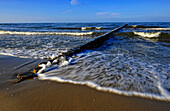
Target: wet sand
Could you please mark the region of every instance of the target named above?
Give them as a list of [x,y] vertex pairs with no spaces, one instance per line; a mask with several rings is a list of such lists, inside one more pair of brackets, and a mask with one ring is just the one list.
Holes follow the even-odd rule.
[[16,84],[12,84],[11,79],[16,73],[30,70],[38,64],[41,60],[28,59],[24,59],[6,56],[0,58],[0,95],[0,109],[3,111],[60,111],[170,111],[170,102],[160,101],[148,99],[137,97],[131,97],[123,96],[105,92],[98,91],[94,89],[85,86],[68,84],[59,83],[50,81],[41,81],[37,79],[24,81]]

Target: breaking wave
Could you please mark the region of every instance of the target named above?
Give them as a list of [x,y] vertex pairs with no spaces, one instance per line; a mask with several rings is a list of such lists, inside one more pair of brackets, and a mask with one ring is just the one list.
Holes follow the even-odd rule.
[[[169,83],[170,77],[168,72],[170,72],[169,67],[170,67],[169,60],[169,47],[163,47],[159,44],[144,40],[147,39],[153,40],[156,39],[163,39],[166,43],[169,38],[169,34],[163,32],[141,32],[147,28],[150,29],[165,29],[165,28],[149,26],[144,26],[134,25],[131,29],[129,26],[130,32],[122,31],[116,34],[103,44],[99,49],[91,50],[87,53],[83,52],[73,56],[66,60],[61,60],[59,67],[55,66],[48,67],[45,73],[40,73],[38,79],[43,80],[50,80],[54,81],[70,83],[75,84],[86,85],[97,90],[115,93],[130,96],[138,96],[157,99],[170,101],[170,85]],[[62,49],[66,51],[76,45],[88,41],[90,41],[92,37],[87,38],[87,36],[83,37],[78,37],[79,35],[75,37],[67,36],[65,35],[74,35],[81,34],[90,35],[96,32],[91,32],[89,30],[93,30],[86,27],[83,28],[89,32],[83,31],[75,33],[76,32],[40,32],[44,30],[42,30],[37,32],[31,32],[32,30],[27,30],[29,32],[24,32],[25,30],[18,31],[11,26],[9,26],[13,28],[5,29],[1,28],[0,32],[1,37],[0,38],[0,54],[29,58],[38,58],[42,59],[52,57],[56,57],[61,54]],[[103,25],[85,25],[84,26],[92,27],[90,26],[99,27]],[[111,23],[104,25],[109,27],[114,25]],[[58,25],[52,25],[51,29],[55,26],[57,30]],[[60,29],[66,29],[71,26],[67,25],[68,26]],[[81,31],[83,26],[84,25],[74,27],[80,27]],[[12,31],[1,31],[2,30],[14,30]],[[22,35],[33,35],[28,37]],[[138,29],[136,30],[136,28],[140,28],[140,32]],[[55,36],[57,35],[63,35],[65,36]],[[35,28],[40,28],[39,25]],[[144,37],[144,39],[139,37],[140,36]],[[42,36],[44,35],[51,35],[49,36]],[[4,34],[10,34],[8,35],[2,35]],[[43,35],[41,36],[35,36],[37,35]]]
[[[170,101],[170,96],[168,91],[169,89],[168,81],[166,77],[168,74],[168,69],[166,68],[170,65],[167,65],[167,66],[159,64],[145,63],[141,61],[139,61],[132,57],[128,57],[123,54],[103,54],[99,52],[91,52],[87,54],[88,55],[82,53],[76,56],[80,56],[78,58],[74,57],[70,60],[69,58],[68,64],[73,63],[73,65],[70,65],[66,67],[58,68],[55,69],[48,72],[48,71],[44,73],[39,73],[38,75],[38,79],[43,80],[50,80],[59,82],[63,83],[67,83],[83,85],[93,88],[97,90],[102,91],[114,93],[129,96],[137,96],[154,99]],[[55,68],[55,66],[51,67]],[[157,71],[160,70],[161,68],[161,71]],[[162,80],[159,79],[161,78]]]
[[162,33],[160,32],[132,32],[136,35],[138,35],[144,37],[153,38],[160,37],[158,36]]
[[159,87],[158,85],[159,89],[160,91],[161,89],[163,95],[159,96],[161,95],[157,95],[149,93],[142,93],[134,91],[124,91],[113,88],[105,87],[101,87],[100,85],[93,83],[95,82],[85,81],[83,82],[82,80],[82,82],[71,80],[61,78],[56,76],[57,77],[53,77],[47,76],[44,74],[39,74],[38,77],[39,75],[38,79],[41,80],[47,80],[56,81],[62,83],[68,83],[80,85],[85,85],[91,88],[93,88],[99,91],[101,91],[113,93],[121,95],[130,96],[137,96],[145,98],[155,99],[165,101],[170,101],[170,97],[164,89],[163,90],[161,86],[160,85],[159,83]]
[[163,31],[170,31],[170,28],[144,28],[144,30],[150,30]]
[[9,31],[4,31],[0,30],[0,35],[9,34],[10,35],[14,34],[12,35],[73,35],[78,36],[91,35],[95,33],[93,32],[23,32]]
[[155,31],[153,30],[158,31],[170,31],[170,28],[161,27],[157,26],[150,26],[136,25],[131,25],[129,26],[125,26],[128,28],[138,29],[145,30],[152,30]]
[[96,27],[57,27],[55,28],[51,28],[54,29],[61,29],[74,30],[98,30],[107,29],[109,28]]
[[155,26],[149,26],[137,25],[132,25],[128,26],[125,27],[129,28],[161,28],[163,27]]
[[61,49],[51,50],[51,51],[47,49],[41,49],[43,50],[37,49],[29,49],[25,50],[19,49],[6,49],[0,48],[0,55],[5,55],[17,57],[24,58],[28,58],[41,59],[45,59],[53,55],[54,57],[54,55],[56,56],[62,53],[67,51],[69,49]]
[[82,27],[81,30],[96,30],[94,29],[98,30],[102,30],[104,28],[100,27]]

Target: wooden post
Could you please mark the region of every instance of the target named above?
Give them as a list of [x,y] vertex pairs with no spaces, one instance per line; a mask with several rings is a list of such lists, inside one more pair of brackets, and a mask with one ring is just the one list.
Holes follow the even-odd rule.
[[84,50],[93,49],[99,47],[104,41],[108,40],[111,34],[115,32],[117,32],[122,28],[128,25],[126,24],[122,26],[121,26],[110,31],[100,36],[99,36],[96,38],[86,43],[73,48],[68,50],[66,53],[63,53],[63,56],[68,57],[69,55],[69,57],[73,55],[74,54],[79,53]]

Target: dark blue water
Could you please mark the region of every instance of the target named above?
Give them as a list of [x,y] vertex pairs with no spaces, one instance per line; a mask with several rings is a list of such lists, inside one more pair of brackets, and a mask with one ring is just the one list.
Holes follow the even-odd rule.
[[[109,40],[105,41],[101,46],[95,49],[86,51],[73,56],[70,58],[69,65],[41,74],[40,75],[39,79],[55,80],[61,82],[66,82],[85,85],[96,89],[120,94],[129,95],[135,95],[139,96],[166,100],[170,100],[170,57],[170,23],[158,23],[129,23],[129,27],[124,28],[117,33],[110,36]],[[125,23],[49,23],[45,23],[41,24],[37,23],[35,24],[0,24],[0,53],[2,54],[30,58],[45,58],[52,55],[58,55],[60,52],[65,51],[76,46],[89,41],[100,35],[117,27]],[[88,33],[93,31],[93,34],[89,34],[81,36],[76,33]],[[69,33],[73,33],[70,35],[62,35],[57,32]],[[82,27],[94,27],[87,30],[82,30]],[[50,32],[54,32],[56,34],[50,34]],[[101,27],[101,29],[97,29],[97,27]],[[140,27],[136,27],[140,25]]]

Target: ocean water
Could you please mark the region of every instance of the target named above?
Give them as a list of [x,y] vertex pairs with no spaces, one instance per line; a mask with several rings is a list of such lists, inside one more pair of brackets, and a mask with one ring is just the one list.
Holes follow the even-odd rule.
[[[67,62],[68,64],[57,66],[53,65],[48,68],[52,70],[46,70],[45,73],[39,73],[39,80],[50,80],[60,82],[65,82],[75,84],[87,85],[87,86],[103,91],[120,94],[131,96],[138,96],[157,99],[162,100],[166,100],[170,101],[170,23],[155,23],[129,23],[128,27],[122,29],[118,32],[111,35],[109,39],[103,43],[100,47],[90,50],[85,50],[80,53],[76,54],[69,58]],[[124,24],[125,23],[49,23],[35,23],[30,24],[0,24],[0,55],[8,55],[27,58],[47,58],[51,56],[58,56],[61,52],[65,52],[69,49],[81,44],[85,43],[104,33]],[[85,27],[92,27],[90,28],[83,28]]]
[[[62,51],[66,51],[72,47],[87,42],[95,37],[112,29],[120,25],[120,23],[118,23],[114,25],[112,25],[108,23],[102,24],[104,23],[91,23],[87,24],[83,23],[42,23],[44,24],[38,23],[29,24],[25,23],[21,23],[23,24],[0,24],[0,54],[15,56],[19,57],[32,58],[40,58],[42,59],[47,57],[51,55],[55,55]],[[92,26],[96,28],[92,30],[82,30],[82,27],[92,27]],[[98,30],[97,28],[102,26],[103,30]]]

